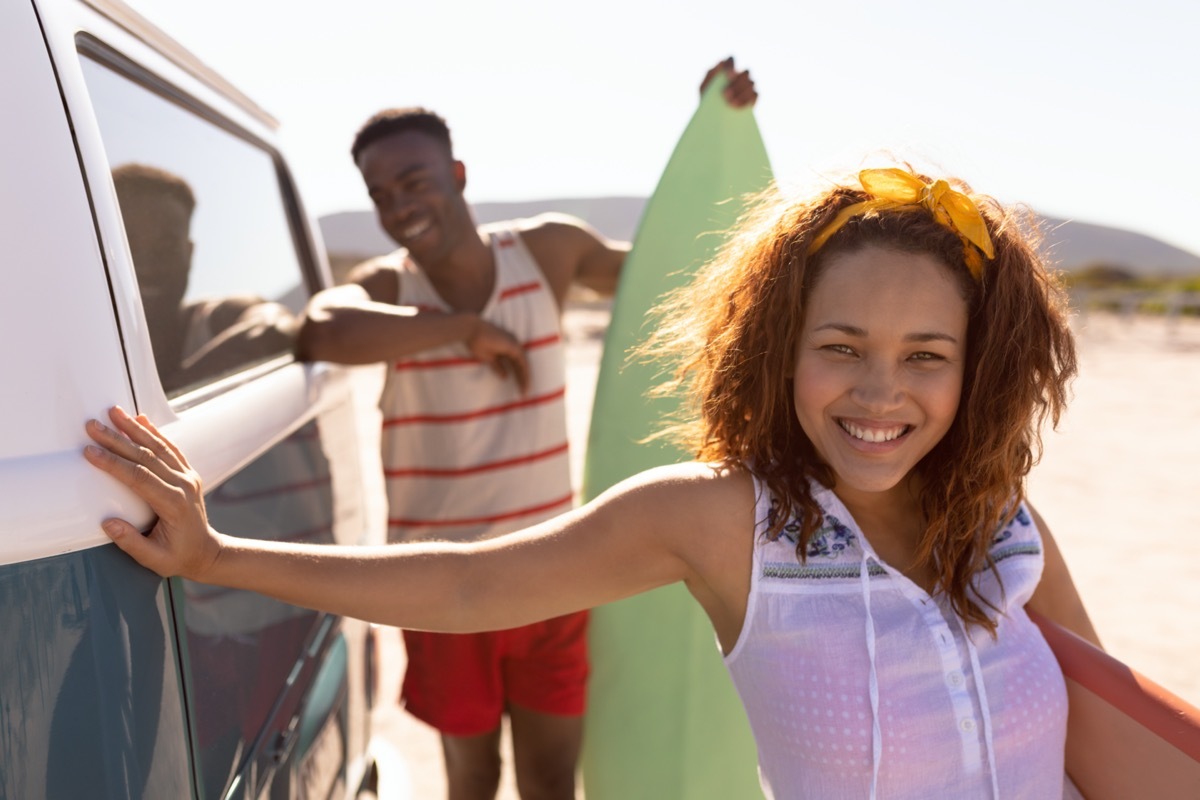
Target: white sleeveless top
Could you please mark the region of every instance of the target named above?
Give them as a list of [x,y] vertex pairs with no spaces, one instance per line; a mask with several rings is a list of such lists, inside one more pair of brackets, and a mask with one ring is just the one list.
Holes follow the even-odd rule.
[[976,626],[966,628],[940,593],[933,597],[878,557],[834,492],[814,485],[814,496],[826,513],[823,525],[808,546],[806,563],[799,562],[795,550],[799,524],[793,520],[774,543],[764,537],[773,508],[763,485],[756,482],[756,523],[752,581],[743,630],[725,661],[747,712],[757,744],[761,782],[768,797],[787,798],[921,800],[932,798],[1048,798],[1063,796],[1067,704],[1064,681],[1054,656],[1024,609],[1043,572],[1041,536],[1023,503],[1012,523],[996,535],[991,550],[1004,590],[991,569],[978,574],[975,586],[998,609],[996,640]]
[[[383,459],[389,504],[389,540],[441,539],[466,540],[491,537],[534,524],[569,509],[573,501],[566,428],[564,355],[558,304],[535,261],[511,222],[480,228],[490,239],[497,273],[493,292],[479,316],[513,334],[525,347],[529,361],[530,387],[523,396],[511,376],[502,378],[472,356],[462,342],[426,350],[391,365],[381,400],[383,419]],[[402,249],[387,257],[399,272],[399,305],[416,306],[423,314],[452,311],[419,268]]]

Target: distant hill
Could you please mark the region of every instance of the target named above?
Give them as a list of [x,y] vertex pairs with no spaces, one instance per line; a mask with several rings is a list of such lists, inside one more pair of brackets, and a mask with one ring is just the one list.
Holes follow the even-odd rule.
[[[1045,217],[1046,232],[1045,250],[1051,261],[1060,269],[1070,271],[1102,264],[1121,268],[1138,275],[1162,277],[1200,274],[1200,255],[1183,250],[1146,235],[1122,229]],[[608,237],[627,241],[633,237],[646,202],[643,197],[599,197],[480,203],[472,205],[477,221],[481,223],[531,216],[549,211],[571,214],[587,221]],[[395,246],[379,227],[373,211],[338,212],[319,219],[319,224],[336,273],[338,267],[393,250]]]
[[[627,242],[633,237],[647,199],[636,197],[603,197],[599,198],[577,198],[508,202],[489,202],[473,204],[472,209],[478,224],[533,216],[551,211],[569,214],[585,220],[606,236]],[[318,219],[328,253],[339,260],[349,257],[356,259],[371,257],[392,251],[396,246],[379,227],[375,214],[370,211],[350,211],[331,214]]]

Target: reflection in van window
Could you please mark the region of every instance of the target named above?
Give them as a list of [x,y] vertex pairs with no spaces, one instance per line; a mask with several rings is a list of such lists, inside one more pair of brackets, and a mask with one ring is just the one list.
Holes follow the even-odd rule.
[[186,181],[163,170],[139,164],[126,164],[113,169],[113,178],[121,209],[160,379],[169,395],[289,350],[294,316],[284,305],[250,294],[185,299],[191,271],[193,245],[189,231],[196,199]]
[[270,153],[86,57],[82,61],[122,213],[160,379],[168,396],[175,396],[249,366],[291,352],[295,322],[307,295],[274,159]]

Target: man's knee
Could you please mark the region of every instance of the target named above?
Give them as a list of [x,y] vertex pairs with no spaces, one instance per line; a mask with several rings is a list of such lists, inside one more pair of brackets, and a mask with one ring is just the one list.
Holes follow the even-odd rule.
[[540,714],[510,705],[509,712],[513,727],[513,743],[516,778],[522,800],[574,800],[576,774],[582,736],[582,717]]
[[522,800],[575,800],[576,767],[576,760],[573,754],[563,754],[557,758],[542,754],[538,758],[516,759],[515,769],[518,788]]
[[442,740],[447,779],[449,800],[492,800],[498,791],[501,774],[501,759],[498,744],[498,736],[488,735],[466,738],[443,736]]

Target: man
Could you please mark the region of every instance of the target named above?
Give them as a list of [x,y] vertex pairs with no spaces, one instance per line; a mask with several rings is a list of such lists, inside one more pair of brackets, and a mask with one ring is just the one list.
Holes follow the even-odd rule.
[[[454,158],[449,130],[441,118],[425,109],[399,109],[375,114],[357,134],[351,151],[384,228],[402,249],[354,268],[347,283],[312,298],[298,338],[302,357],[346,363],[388,362],[391,366],[381,402],[384,416],[384,466],[388,487],[390,540],[488,538],[528,526],[570,509],[573,497],[568,467],[561,310],[572,282],[611,295],[630,245],[609,240],[578,219],[555,213],[477,228],[465,199],[466,167]],[[409,662],[402,693],[409,712],[441,731],[450,798],[494,798],[500,777],[499,737],[502,714],[509,714],[518,787],[523,798],[573,798],[587,675],[585,612],[513,630],[469,635],[404,632]],[[726,100],[735,107],[752,106],[757,96],[748,72],[735,70],[732,57],[709,69],[701,89],[720,71],[729,76]]]

